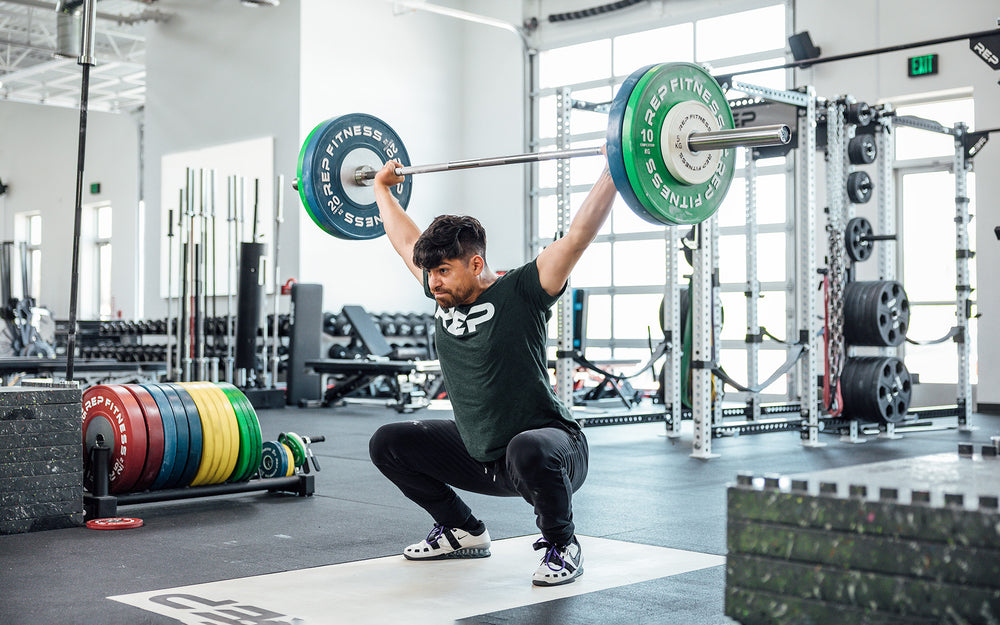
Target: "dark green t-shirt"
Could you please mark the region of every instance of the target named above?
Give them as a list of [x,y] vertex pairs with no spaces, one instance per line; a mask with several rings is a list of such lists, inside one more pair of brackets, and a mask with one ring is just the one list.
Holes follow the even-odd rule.
[[[541,287],[536,264],[534,260],[501,276],[480,295],[474,303],[445,309],[438,306],[435,312],[436,333],[435,342],[448,395],[451,401],[458,430],[467,449],[474,458],[485,463],[503,456],[510,439],[524,431],[550,426],[578,429],[576,422],[550,386],[546,360],[547,322],[551,314],[550,308],[560,297],[550,295]],[[424,276],[425,294],[431,296],[425,271]]]

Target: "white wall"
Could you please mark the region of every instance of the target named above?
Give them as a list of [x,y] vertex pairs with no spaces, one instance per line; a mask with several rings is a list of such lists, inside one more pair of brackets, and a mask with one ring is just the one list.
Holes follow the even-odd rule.
[[[285,220],[281,227],[279,283],[299,274],[297,247],[301,213],[290,185],[294,176],[299,143],[298,99],[299,95],[299,1],[286,0],[277,7],[248,8],[233,0],[163,0],[163,8],[176,14],[169,22],[152,26],[147,37],[147,84],[145,165],[147,224],[144,245],[147,260],[144,275],[147,319],[165,316],[166,302],[160,296],[160,250],[166,235],[161,226],[161,211],[175,206],[161,206],[161,164],[162,156],[266,137],[274,137],[274,173],[286,175]],[[261,213],[271,219],[273,195],[261,192]],[[217,213],[224,214],[225,197],[217,198]],[[219,250],[220,262],[225,260],[224,250]],[[165,196],[175,198],[176,191]]]
[[[833,97],[840,94],[850,94],[869,103],[909,95],[971,87],[975,100],[975,129],[1000,128],[1000,72],[993,71],[970,51],[967,38],[955,42],[820,65],[796,72],[797,84],[815,84],[818,94]],[[828,4],[810,0],[796,1],[795,32],[808,30],[813,41],[826,56],[995,29],[1000,8],[994,0],[969,0],[950,4],[927,0],[852,0],[838,4],[835,12]],[[1000,283],[989,278],[1000,264],[1000,244],[993,235],[993,227],[1000,224],[1000,210],[993,199],[1000,196],[1000,179],[995,174],[1000,168],[1000,135],[994,134],[991,141],[975,159],[977,214],[970,224],[975,230],[978,243],[975,261],[979,277],[978,290],[971,295],[979,303],[979,366],[978,403],[1000,404],[1000,335],[995,330],[1000,309]],[[939,54],[940,73],[935,76],[908,78],[906,71],[906,58],[929,53]],[[954,389],[950,388],[933,389],[936,399],[954,402]],[[953,246],[954,234],[942,233],[942,246]],[[953,120],[942,120],[947,126]]]
[[[79,129],[79,110],[0,101],[0,179],[11,188],[0,199],[0,240],[14,240],[14,214],[38,211],[42,219],[42,260],[39,304],[49,308],[57,319],[68,319],[69,308]],[[137,125],[134,117],[90,111],[88,117],[83,204],[110,200],[113,212],[113,254],[115,261],[112,268],[112,291],[116,306],[125,318],[133,317],[136,311],[135,264],[138,172],[138,150]],[[87,270],[90,248],[81,250],[81,275]],[[101,182],[101,193],[92,195],[88,189],[92,182]],[[12,277],[19,291],[20,275]],[[92,318],[81,309],[79,318]]]
[[[387,2],[343,0],[303,0],[301,22],[302,70],[299,138],[303,141],[311,129],[324,120],[348,113],[367,113],[383,119],[401,138],[413,163],[435,163],[454,159],[462,151],[465,128],[463,99],[465,75],[462,22],[426,13],[392,14],[392,6]],[[365,241],[347,241],[330,237],[305,217],[299,237],[300,281],[324,284],[324,310],[337,311],[345,304],[361,304],[371,312],[431,311],[432,305],[384,237]],[[476,212],[463,210],[461,181],[452,174],[428,174],[415,178],[408,212],[420,227],[426,227],[434,216],[446,212]]]

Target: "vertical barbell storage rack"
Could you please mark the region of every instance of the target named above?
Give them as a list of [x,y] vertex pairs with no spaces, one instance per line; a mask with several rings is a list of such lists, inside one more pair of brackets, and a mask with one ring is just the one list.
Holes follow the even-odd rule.
[[[574,406],[573,388],[575,363],[569,355],[573,349],[573,303],[572,290],[568,285],[557,302],[557,342],[559,354],[556,363],[556,394],[571,412]],[[557,170],[556,204],[557,210],[557,231],[555,235],[556,240],[565,235],[569,227],[571,211],[571,194],[570,159],[558,159],[556,162]],[[569,148],[571,140],[570,127],[572,104],[569,87],[561,87],[556,94],[557,121],[556,150],[565,150]]]

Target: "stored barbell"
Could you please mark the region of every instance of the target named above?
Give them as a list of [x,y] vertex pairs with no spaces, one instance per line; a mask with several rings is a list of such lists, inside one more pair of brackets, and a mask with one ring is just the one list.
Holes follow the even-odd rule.
[[[705,69],[691,63],[669,63],[644,67],[631,74],[621,86],[610,107],[606,141],[609,169],[618,193],[635,213],[647,221],[668,225],[699,223],[712,216],[721,204],[732,181],[735,157],[732,148],[787,144],[791,136],[787,125],[735,128],[730,107],[720,86]],[[295,187],[308,214],[324,232],[351,240],[376,238],[385,233],[371,186],[375,174],[390,159],[402,164],[395,171],[400,176],[599,155],[602,148],[594,147],[465,160],[420,166],[409,165],[409,156],[399,136],[384,120],[359,112],[332,118],[315,126],[300,149]],[[412,177],[392,188],[393,194],[405,210],[412,192]]]

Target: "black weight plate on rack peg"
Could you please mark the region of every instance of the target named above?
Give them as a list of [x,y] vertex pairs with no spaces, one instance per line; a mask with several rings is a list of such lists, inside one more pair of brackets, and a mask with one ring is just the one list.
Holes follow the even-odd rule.
[[866,134],[858,134],[849,141],[847,151],[850,163],[856,165],[870,164],[874,162],[877,157],[877,146],[873,135],[865,133]]
[[857,204],[867,203],[871,197],[873,189],[873,184],[871,179],[867,172],[861,171],[856,171],[848,175],[846,184],[848,197],[851,202]]
[[[318,124],[311,132],[301,148],[298,163],[298,191],[302,202],[312,220],[324,231],[339,238],[354,240],[372,239],[382,236],[385,232],[375,200],[373,187],[358,184],[354,179],[356,169],[366,165],[378,171],[390,158],[405,166],[410,165],[409,156],[400,138],[388,124],[377,117],[360,113],[353,113],[330,119]],[[405,211],[410,199],[412,187],[412,176],[407,176],[403,182],[393,187],[391,191]]]
[[848,358],[840,378],[845,410],[847,417],[864,419],[871,422],[898,423],[904,419],[910,403],[912,388],[910,376],[902,360],[894,357],[866,356]]
[[873,235],[873,229],[871,223],[865,217],[855,217],[848,221],[845,234],[845,245],[848,256],[855,262],[862,262],[870,258],[873,252],[873,242],[868,240],[863,240],[864,237],[869,237]]
[[902,344],[909,328],[910,308],[907,295],[901,283],[894,281],[879,281],[863,282],[855,281],[847,284],[844,291],[844,338],[848,345],[869,346],[898,346]]
[[864,102],[852,102],[847,105],[845,111],[845,119],[847,123],[862,126],[868,126],[871,122],[873,118],[873,112],[868,104]]

